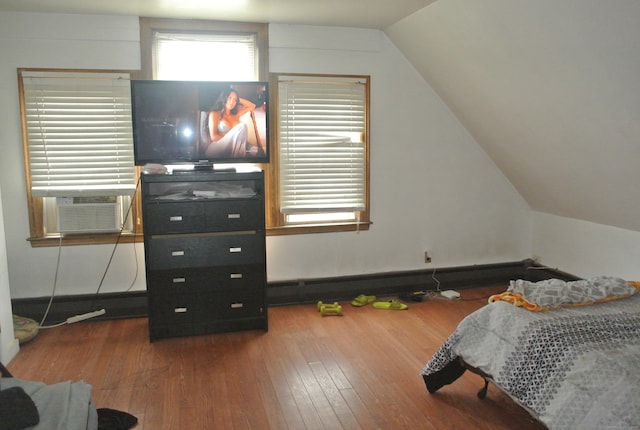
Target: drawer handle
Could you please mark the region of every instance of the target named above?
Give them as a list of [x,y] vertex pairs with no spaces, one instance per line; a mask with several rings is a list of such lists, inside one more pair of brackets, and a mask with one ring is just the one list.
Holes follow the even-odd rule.
[[183,217],[181,216],[171,216],[169,219],[170,222],[178,222],[183,221]]
[[186,282],[186,278],[184,277],[179,277],[177,278],[173,278],[172,281],[175,284],[180,283],[184,283]]
[[230,253],[240,253],[242,252],[242,248],[240,247],[231,247],[229,250]]
[[185,255],[185,251],[181,250],[177,250],[179,251],[173,251],[171,252],[171,256],[175,257],[178,256],[183,256]]
[[241,217],[242,216],[238,213],[232,213],[227,215],[228,217],[228,219],[240,219]]
[[233,303],[231,304],[231,308],[234,309],[243,308],[243,303],[239,302],[235,303]]
[[187,308],[185,307],[176,307],[174,310],[175,313],[187,313]]
[[243,277],[244,276],[240,273],[231,273],[230,275],[230,279],[242,279]]

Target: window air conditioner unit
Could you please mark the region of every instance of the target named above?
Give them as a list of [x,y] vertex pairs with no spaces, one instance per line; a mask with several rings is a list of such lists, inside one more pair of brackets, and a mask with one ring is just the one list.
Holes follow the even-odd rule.
[[58,231],[65,234],[74,233],[97,233],[116,232],[120,231],[120,216],[119,199],[115,196],[107,197],[61,197],[56,198]]

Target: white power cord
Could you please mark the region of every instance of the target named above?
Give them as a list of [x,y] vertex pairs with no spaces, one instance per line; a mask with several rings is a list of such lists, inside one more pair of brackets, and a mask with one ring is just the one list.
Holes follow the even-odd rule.
[[[56,292],[58,275],[60,264],[63,235],[60,234],[56,267],[52,292],[46,309],[38,328],[44,329],[58,327],[66,324],[70,324],[92,318],[106,313],[105,309],[102,309],[70,317],[63,322],[54,325],[44,326],[44,322],[48,315]],[[95,294],[98,295],[108,272],[127,220],[130,215],[136,193],[140,183],[140,178],[136,186],[136,190],[133,195],[129,206],[126,213],[117,239],[115,243],[107,265],[100,281]],[[139,268],[135,241],[132,245],[134,248],[134,258],[136,262],[136,272],[133,280],[126,291],[131,289],[137,279]]]
[[435,277],[436,269],[435,267],[434,269],[431,276],[433,280],[437,283],[436,290],[438,293],[440,290],[440,281]]
[[57,286],[58,271],[59,271],[61,253],[63,236],[60,234],[57,259],[55,275],[54,276],[54,281],[52,293],[46,309],[42,319],[39,325],[40,328],[49,328],[43,325],[47,317],[50,310]]

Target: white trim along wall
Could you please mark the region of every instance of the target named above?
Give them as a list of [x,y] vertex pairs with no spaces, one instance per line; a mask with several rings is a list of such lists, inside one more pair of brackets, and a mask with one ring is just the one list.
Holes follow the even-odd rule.
[[5,231],[2,210],[2,193],[0,188],[0,361],[5,364],[9,363],[19,351],[19,343],[14,334],[13,320],[10,293],[9,279],[5,238]]

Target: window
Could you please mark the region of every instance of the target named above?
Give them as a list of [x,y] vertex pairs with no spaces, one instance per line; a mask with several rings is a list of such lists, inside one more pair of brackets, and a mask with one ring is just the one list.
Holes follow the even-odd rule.
[[245,80],[249,81],[266,80],[268,72],[268,28],[266,24],[211,21],[140,18],[141,38],[142,76],[147,79],[182,80]]
[[361,76],[277,75],[274,79],[278,93],[277,132],[278,196],[276,209],[271,215],[275,225],[288,233],[367,229],[369,222],[368,199],[368,109],[369,77]]
[[219,80],[252,81],[256,80],[259,74],[256,60],[256,35],[251,33],[245,34],[185,34],[163,31],[155,31],[153,35],[155,60],[154,78],[161,80]]
[[[128,215],[136,185],[136,176],[133,160],[130,102],[129,72],[18,69],[27,179],[32,243],[49,238],[56,238],[63,233],[89,233],[92,242],[110,241],[110,238],[95,239],[96,233],[118,233],[122,230],[133,233],[133,223]],[[82,238],[76,237],[74,241],[81,244]]]

